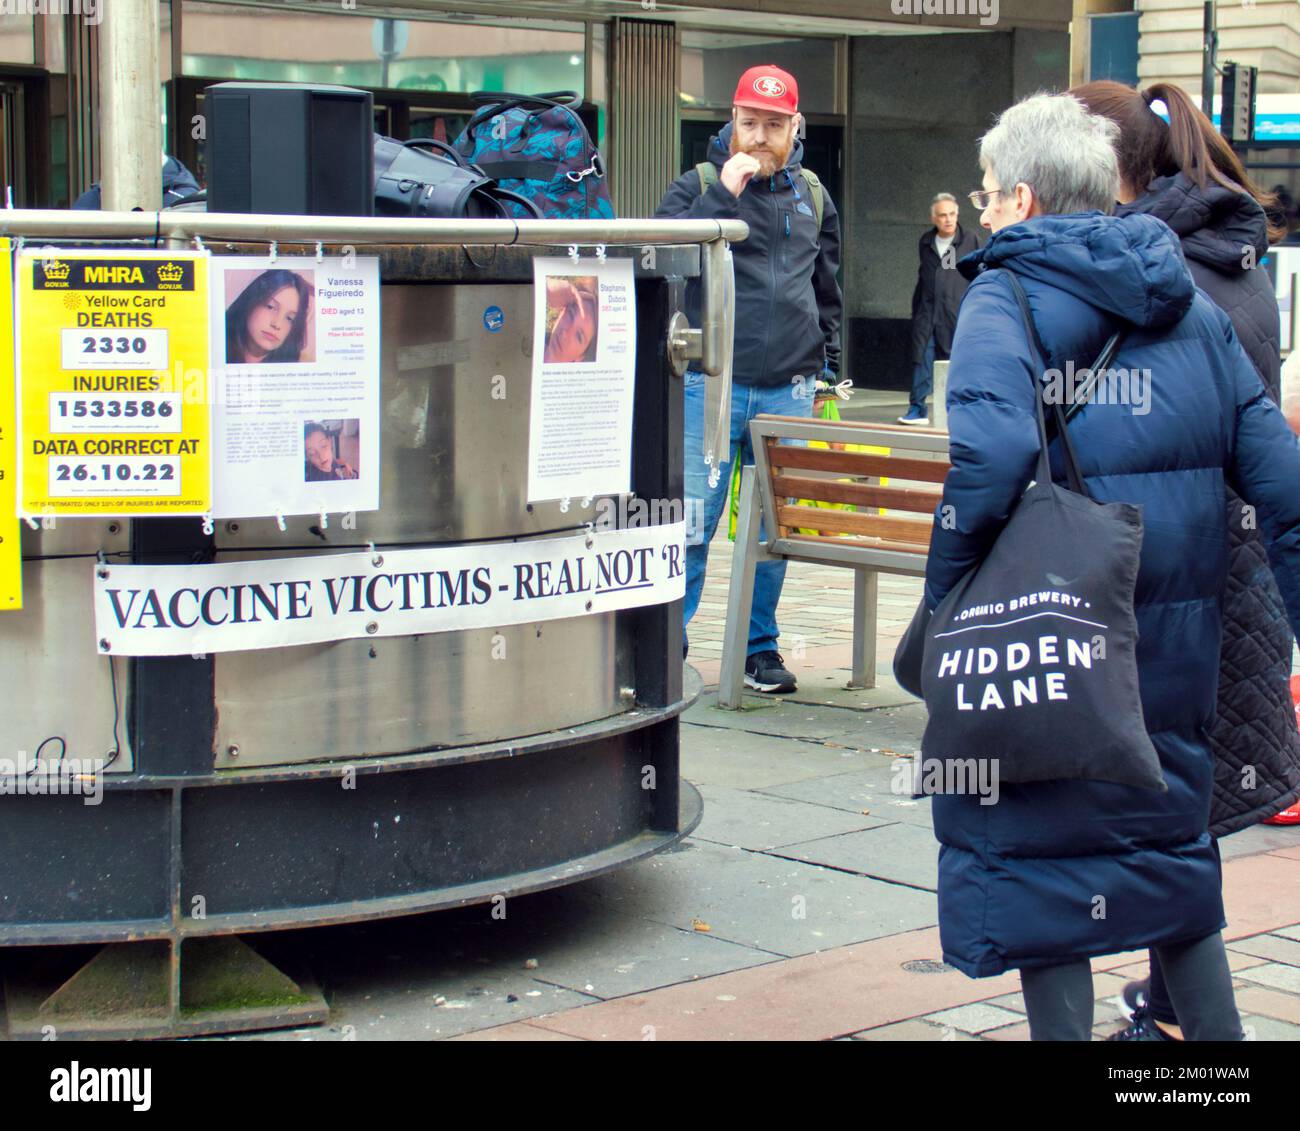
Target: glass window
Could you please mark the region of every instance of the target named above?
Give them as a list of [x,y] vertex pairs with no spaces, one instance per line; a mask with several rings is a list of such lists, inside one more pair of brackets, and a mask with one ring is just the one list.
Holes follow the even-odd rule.
[[24,14],[2,14],[0,18],[0,62],[32,65],[34,60],[33,15]]
[[685,108],[730,108],[738,78],[748,67],[768,63],[778,65],[794,76],[799,86],[799,108],[806,113],[836,113],[843,109],[837,105],[837,41],[832,39],[790,38],[688,29],[681,30],[681,106]]
[[427,138],[450,144],[454,142],[469,121],[471,114],[450,112],[413,105],[409,107],[409,139]]
[[518,19],[493,25],[379,18],[327,10],[276,10],[185,0],[183,36],[184,74],[220,79],[330,83],[368,88],[463,93],[485,89],[535,91],[572,89],[584,94],[585,35],[582,24]]

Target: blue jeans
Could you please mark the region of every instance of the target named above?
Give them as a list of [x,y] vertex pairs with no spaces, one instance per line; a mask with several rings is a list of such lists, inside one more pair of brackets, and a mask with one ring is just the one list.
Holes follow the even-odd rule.
[[[813,401],[809,383],[800,382],[781,387],[763,388],[732,384],[730,431],[730,460],[724,465],[716,486],[710,489],[708,468],[703,461],[705,381],[704,374],[689,370],[684,379],[685,466],[684,487],[687,512],[686,586],[683,623],[688,626],[699,605],[705,577],[709,545],[721,517],[729,506],[729,469],[738,448],[744,465],[754,465],[748,422],[758,414],[812,417]],[[775,649],[779,635],[775,614],[786,571],[785,560],[757,564],[746,656]]]
[[936,343],[932,333],[927,343],[923,358],[915,367],[912,379],[912,390],[910,400],[910,407],[921,409],[924,413],[927,398],[931,394],[933,387],[933,368],[936,356]]

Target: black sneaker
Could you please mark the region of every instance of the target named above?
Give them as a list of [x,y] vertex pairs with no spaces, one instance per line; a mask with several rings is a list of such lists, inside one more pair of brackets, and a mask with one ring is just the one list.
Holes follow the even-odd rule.
[[796,680],[794,675],[783,666],[783,659],[777,651],[768,651],[750,655],[746,662],[744,682],[747,687],[763,692],[772,693],[789,693],[796,690]]
[[1145,1005],[1140,1005],[1134,1010],[1129,1027],[1107,1036],[1106,1041],[1140,1041],[1171,1042],[1177,1040],[1159,1028]]

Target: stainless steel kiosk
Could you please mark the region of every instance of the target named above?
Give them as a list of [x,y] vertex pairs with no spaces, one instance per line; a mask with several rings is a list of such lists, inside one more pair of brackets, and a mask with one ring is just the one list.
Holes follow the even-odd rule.
[[[25,609],[0,615],[0,748],[32,754],[55,735],[72,758],[119,752],[95,807],[78,796],[0,796],[0,948],[11,1037],[158,1036],[263,1028],[325,1019],[321,995],[257,955],[258,932],[391,916],[489,901],[597,876],[672,845],[698,823],[701,799],[678,775],[678,716],[699,690],[683,683],[680,603],[534,624],[191,657],[112,659],[95,654],[91,572],[123,562],[182,563],[525,539],[584,529],[596,510],[526,502],[533,256],[599,245],[636,263],[637,340],[632,497],[660,507],[605,507],[618,520],[664,521],[682,497],[682,369],[685,359],[722,373],[725,239],[744,239],[745,225],[707,222],[443,222],[339,218],[11,211],[0,215],[1,233],[77,245],[186,246],[198,235],[215,251],[306,254],[347,245],[381,258],[383,466],[380,510],[322,526],[317,518],[219,521],[209,536],[198,519],[69,519],[23,534]],[[704,328],[688,329],[679,314],[687,280],[702,274]],[[484,309],[500,307],[507,332],[484,333]],[[511,382],[504,401],[487,395],[495,374]]]

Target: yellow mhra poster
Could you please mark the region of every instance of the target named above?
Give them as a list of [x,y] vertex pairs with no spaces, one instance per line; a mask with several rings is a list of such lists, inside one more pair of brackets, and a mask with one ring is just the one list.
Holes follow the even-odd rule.
[[21,515],[204,515],[211,506],[211,410],[208,367],[208,253],[44,248],[20,252],[17,273],[17,346]]
[[[18,520],[16,516],[16,417],[12,352],[0,350],[0,610],[17,610],[22,608],[21,544]],[[0,333],[4,340],[12,341],[12,260],[11,241],[0,238]]]

